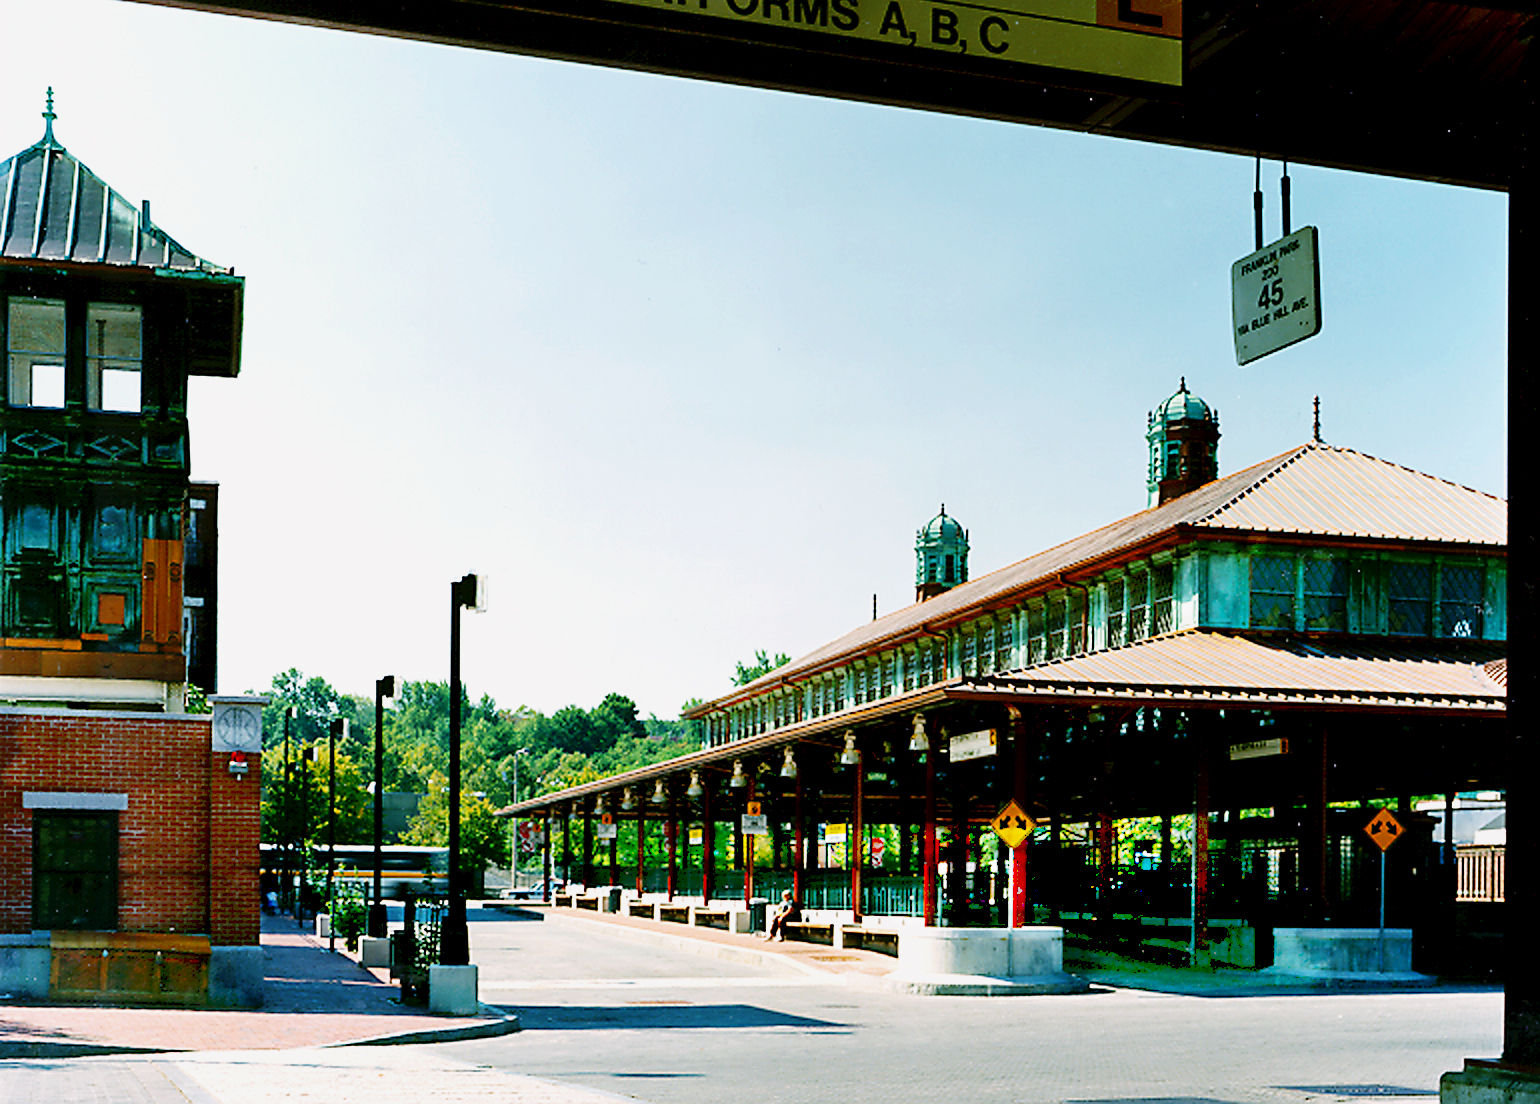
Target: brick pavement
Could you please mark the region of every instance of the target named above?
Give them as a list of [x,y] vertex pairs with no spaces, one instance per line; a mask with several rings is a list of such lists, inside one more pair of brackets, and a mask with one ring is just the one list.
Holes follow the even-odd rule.
[[219,1010],[111,1007],[11,1002],[0,1003],[0,1058],[136,1051],[262,1050],[339,1045],[387,1038],[452,1037],[517,1029],[517,1022],[484,1005],[485,1016],[448,1018],[396,1003],[398,990],[381,971],[368,971],[346,956],[328,952],[327,943],[301,931],[286,917],[264,917],[261,939],[265,962],[265,1006],[255,1010]]

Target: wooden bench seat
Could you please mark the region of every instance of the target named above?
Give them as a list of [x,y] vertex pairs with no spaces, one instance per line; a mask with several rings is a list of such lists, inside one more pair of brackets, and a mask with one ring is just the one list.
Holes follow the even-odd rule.
[[689,906],[677,904],[659,904],[658,909],[658,920],[680,923],[689,923]]
[[834,946],[834,928],[833,923],[792,922],[783,925],[786,939],[790,940]]
[[633,899],[628,902],[628,915],[647,918],[652,918],[654,913],[654,903],[638,899]]
[[899,932],[895,929],[848,925],[841,928],[842,946],[849,948],[869,950],[894,956],[898,955]]
[[695,926],[718,928],[724,930],[728,930],[730,926],[729,919],[729,910],[723,909],[711,909],[697,908],[694,913],[694,920]]
[[583,896],[574,898],[574,903],[577,908],[595,911],[600,911],[600,899],[596,896]]

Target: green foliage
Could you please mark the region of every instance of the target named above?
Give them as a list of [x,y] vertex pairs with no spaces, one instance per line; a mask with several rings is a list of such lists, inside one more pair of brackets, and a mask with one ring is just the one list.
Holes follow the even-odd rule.
[[[460,868],[462,875],[469,876],[490,866],[503,866],[508,856],[508,822],[495,816],[494,808],[484,795],[462,790],[460,796]],[[424,797],[404,836],[406,842],[428,846],[448,846],[448,786],[446,778],[437,778]]]
[[367,926],[367,910],[363,895],[349,888],[335,892],[330,907],[330,923],[335,934],[343,938],[349,951],[356,950],[359,939]]
[[[318,744],[293,748],[287,771],[283,760],[281,743],[273,756],[265,760],[261,802],[262,840],[269,843],[324,842],[330,838],[328,795],[331,767],[325,738]],[[338,843],[372,842],[372,795],[366,790],[370,779],[364,767],[338,748],[335,783],[336,837]]]
[[777,654],[773,660],[762,650],[756,650],[753,663],[746,666],[741,660],[736,663],[736,671],[731,683],[736,686],[743,686],[790,662],[791,656],[784,654]]
[[204,690],[193,683],[186,683],[185,710],[187,714],[212,714],[212,707]]

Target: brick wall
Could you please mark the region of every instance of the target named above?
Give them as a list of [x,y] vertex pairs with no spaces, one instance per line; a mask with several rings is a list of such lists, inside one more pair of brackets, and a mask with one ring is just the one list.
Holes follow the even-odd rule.
[[127,809],[119,814],[119,930],[206,933],[216,945],[255,945],[259,934],[260,756],[250,755],[250,772],[239,782],[228,772],[228,754],[211,752],[210,717],[201,716],[0,709],[0,933],[25,933],[32,929],[32,812],[21,807],[24,791],[127,794]]

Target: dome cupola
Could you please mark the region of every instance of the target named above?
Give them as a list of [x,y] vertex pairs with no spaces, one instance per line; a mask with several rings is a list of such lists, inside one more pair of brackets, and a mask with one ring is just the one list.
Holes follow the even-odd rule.
[[966,581],[968,577],[967,556],[969,544],[967,531],[953,518],[947,515],[943,504],[939,513],[916,533],[916,601],[923,601]]
[[1149,448],[1148,488],[1150,506],[1158,505],[1184,494],[1218,477],[1217,449],[1220,435],[1217,411],[1188,390],[1183,376],[1178,390],[1149,414],[1147,433]]

